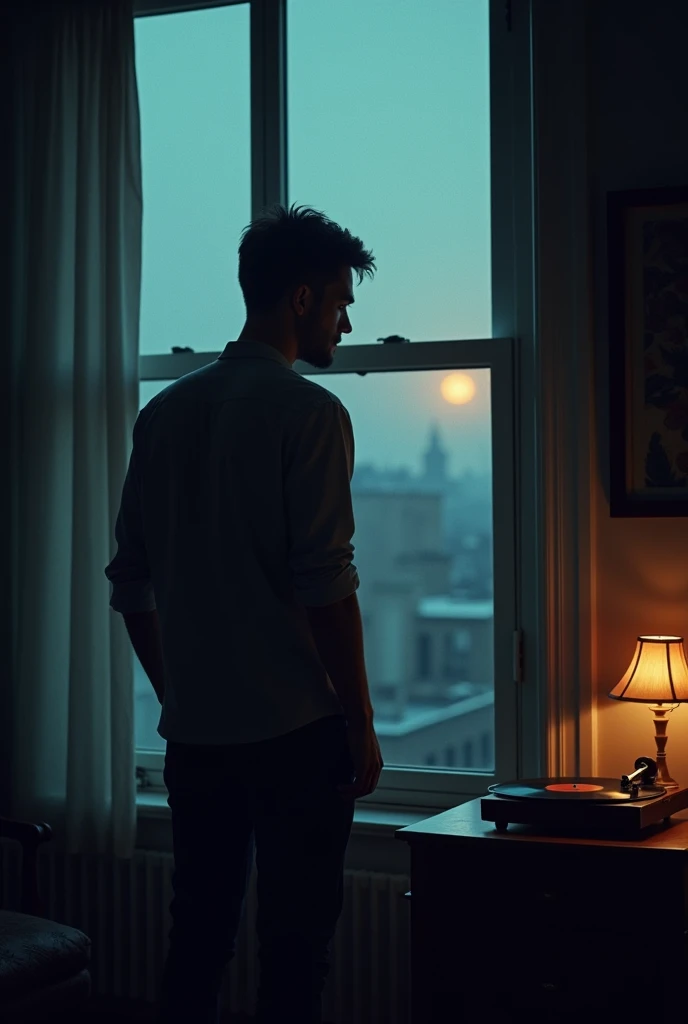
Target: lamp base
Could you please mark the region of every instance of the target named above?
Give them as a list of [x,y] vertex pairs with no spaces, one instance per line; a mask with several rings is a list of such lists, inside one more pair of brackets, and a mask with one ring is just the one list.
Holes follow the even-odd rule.
[[671,776],[668,769],[665,750],[667,741],[666,733],[668,721],[666,716],[679,705],[658,704],[650,706],[650,710],[653,712],[655,728],[655,741],[657,749],[657,771],[656,784],[663,786],[666,790],[678,789],[679,785]]
[[655,782],[655,784],[663,787],[668,790],[679,788],[679,784],[670,776],[666,762],[666,756],[665,754],[661,760],[658,754],[657,763],[658,772]]

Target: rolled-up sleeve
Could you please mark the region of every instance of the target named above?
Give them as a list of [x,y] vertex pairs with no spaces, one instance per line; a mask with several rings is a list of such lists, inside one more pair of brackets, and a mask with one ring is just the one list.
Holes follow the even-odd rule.
[[117,550],[116,555],[104,571],[112,586],[110,605],[113,610],[124,614],[154,610],[156,606],[144,536],[139,484],[137,473],[137,445],[135,428],[134,443],[123,488],[119,512],[116,520],[115,535]]
[[353,562],[354,519],[350,486],[354,464],[354,441],[350,418],[343,405],[333,399],[322,402],[296,421],[286,440],[284,491],[289,549],[289,563],[296,597],[304,606],[324,606],[342,600],[355,592],[359,585],[358,573]]

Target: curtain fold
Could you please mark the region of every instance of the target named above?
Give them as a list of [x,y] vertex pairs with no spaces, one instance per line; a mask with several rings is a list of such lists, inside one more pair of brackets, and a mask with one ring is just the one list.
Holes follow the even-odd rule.
[[13,115],[11,144],[13,189],[11,346],[13,470],[13,689],[11,729],[12,815],[49,822],[67,851],[131,856],[135,842],[135,797],[133,659],[123,620],[109,610],[109,587],[102,571],[114,554],[114,528],[138,405],[138,365],[142,213],[139,112],[135,68],[132,0],[100,0],[40,3],[27,0],[12,13],[11,32]]

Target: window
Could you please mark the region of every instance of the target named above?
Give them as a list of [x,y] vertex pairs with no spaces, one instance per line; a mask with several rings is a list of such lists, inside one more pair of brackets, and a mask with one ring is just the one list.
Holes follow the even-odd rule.
[[220,350],[241,327],[244,309],[236,271],[236,251],[241,231],[251,218],[250,79],[249,3],[135,19],[136,68],[141,120],[142,182],[144,198],[140,346],[142,355],[171,353],[173,346]]
[[[327,386],[345,403],[354,423],[357,459],[352,485],[356,532],[354,540],[361,584],[358,594],[363,616],[366,657],[379,741],[386,766],[422,767],[430,751],[448,752],[434,763],[453,768],[455,745],[494,729],[493,612],[493,578],[481,578],[475,594],[466,586],[456,589],[455,566],[464,559],[459,523],[469,532],[482,531],[492,545],[492,443],[491,372],[482,368],[469,371],[476,393],[471,409],[458,411],[441,396],[447,371],[425,370],[370,371],[363,376],[356,373],[331,373]],[[161,750],[165,743],[156,733],[160,707],[140,665],[136,662],[136,740]],[[433,662],[433,647],[448,648],[453,659],[441,674]],[[140,392],[142,408],[166,383],[143,381]],[[443,453],[443,476],[430,476],[428,455],[437,449]],[[425,360],[456,346],[442,344],[426,348]],[[473,648],[477,657],[471,673],[460,659]],[[352,354],[341,349],[337,365]],[[397,417],[398,408],[407,410],[403,422]],[[387,346],[383,354],[394,356]],[[374,618],[375,632],[368,628]]]
[[[356,561],[361,577],[359,599],[363,614],[367,665],[382,754],[388,769],[416,770],[426,765],[431,752],[438,767],[474,768],[473,750],[485,732],[494,737],[496,697],[506,705],[513,687],[505,655],[513,629],[513,608],[495,621],[495,607],[509,607],[513,556],[510,537],[514,526],[502,509],[500,530],[494,532],[493,485],[503,494],[512,471],[509,449],[511,407],[506,398],[493,407],[492,393],[506,394],[509,387],[508,349],[493,341],[489,354],[492,367],[461,371],[475,384],[474,405],[458,413],[441,395],[448,370],[433,369],[433,363],[453,367],[475,344],[456,342],[423,346],[423,370],[399,366],[400,349],[390,346],[341,348],[326,385],[339,396],[350,412],[356,436],[357,462],[352,484],[356,531]],[[456,563],[465,559],[457,523],[464,517],[466,531],[481,531],[502,554],[503,572],[480,579],[474,591],[456,578]],[[154,751],[164,746],[156,731],[159,709],[142,670],[137,663],[137,737]],[[444,478],[428,478],[428,452],[439,445],[446,454]],[[451,674],[437,672],[431,656],[434,648],[452,652]],[[166,382],[141,382],[141,405],[145,404]],[[463,761],[455,762],[455,749],[464,751]],[[496,671],[496,648],[503,660]],[[461,659],[472,658],[469,672]],[[366,370],[351,373],[352,365]],[[374,619],[376,630],[366,630]],[[502,439],[495,445],[493,432]]]
[[[243,325],[243,306],[236,282],[236,255],[241,229],[270,202],[312,204],[361,236],[377,255],[378,273],[357,289],[352,331],[328,372],[297,364],[299,372],[326,375],[325,386],[339,395],[351,414],[356,440],[356,468],[352,484],[367,663],[385,765],[377,800],[448,806],[457,795],[482,792],[492,777],[516,777],[518,688],[513,683],[512,648],[517,623],[516,420],[514,380],[519,352],[507,335],[517,335],[513,276],[512,195],[516,187],[508,175],[492,171],[509,165],[514,131],[506,105],[509,60],[500,0],[351,1],[343,6],[317,0],[277,0],[269,4],[246,2],[137,20],[137,66],[140,78],[144,172],[144,237],[140,397],[142,406],[169,381],[212,360]],[[158,705],[137,663],[136,759],[159,783],[163,742],[157,735]],[[158,86],[172,78],[171,46],[177,46],[187,85],[177,120]],[[181,175],[176,198],[164,178],[167,153],[202,153]],[[167,223],[178,211],[183,228],[171,257]],[[221,212],[219,221],[200,223],[207,208]],[[392,335],[410,339],[410,344],[376,343]],[[198,65],[207,65],[214,84],[207,84]],[[195,350],[171,355],[173,344]]]
[[[241,328],[244,306],[236,275],[236,251],[241,230],[251,220],[250,71],[249,3],[135,18],[136,67],[141,121],[142,181],[144,198],[140,342],[141,356],[169,354],[174,347],[198,349],[221,348]],[[160,707],[138,659],[134,660],[136,749],[164,750],[165,742],[157,733]],[[168,381],[140,382],[140,407],[144,406]]]
[[345,3],[324,3],[320,0],[288,0],[287,69],[289,201],[313,205],[347,226],[371,245],[379,260],[375,281],[357,292],[352,342],[364,344],[396,333],[414,342],[492,336],[489,5],[485,0],[374,0],[349,0]]
[[461,629],[455,630],[452,635],[452,640],[455,653],[465,653],[470,651],[472,646],[472,635],[469,629]]
[[431,638],[428,634],[422,633],[417,636],[417,670],[418,678],[422,680],[428,679],[431,674]]
[[[444,634],[444,671],[446,679],[464,684],[480,674],[478,659],[473,657],[473,646],[475,641],[478,647],[482,644],[489,643],[489,637],[479,634],[479,627],[465,627],[448,631]],[[476,560],[471,573],[473,597],[477,605],[485,603],[481,599],[490,595],[491,573]],[[459,551],[457,558],[464,566],[463,552]],[[490,535],[485,530],[487,540]]]

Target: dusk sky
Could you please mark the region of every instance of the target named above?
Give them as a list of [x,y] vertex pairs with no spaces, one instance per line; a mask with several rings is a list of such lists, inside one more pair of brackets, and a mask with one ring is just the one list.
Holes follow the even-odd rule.
[[[378,337],[399,333],[415,342],[491,336],[488,0],[346,0],[290,0],[288,7],[288,115],[289,201],[316,207],[361,237],[377,258],[378,272],[357,289],[348,344],[373,344]],[[166,353],[174,344],[217,353],[241,331],[245,310],[237,280],[237,250],[241,232],[251,219],[250,154],[249,4],[136,19],[137,69],[141,115],[144,205],[141,354]],[[449,449],[451,471],[490,471],[489,370],[473,372],[477,395],[468,405],[449,405],[439,394],[443,372],[317,378],[342,398],[352,414],[358,461],[418,469],[431,421],[437,421]],[[166,383],[141,386],[143,404]]]

